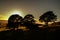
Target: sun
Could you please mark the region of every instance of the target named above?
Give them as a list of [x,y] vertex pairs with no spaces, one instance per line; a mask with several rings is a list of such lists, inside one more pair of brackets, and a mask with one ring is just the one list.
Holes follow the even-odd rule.
[[11,15],[16,14],[20,15],[21,16],[22,16],[22,12],[16,10],[12,12]]

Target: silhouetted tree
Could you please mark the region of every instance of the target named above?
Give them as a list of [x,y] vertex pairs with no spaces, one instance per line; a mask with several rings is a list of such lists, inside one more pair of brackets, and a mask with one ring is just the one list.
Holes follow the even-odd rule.
[[26,40],[32,40],[37,39],[38,40],[39,31],[40,31],[38,27],[35,23],[34,16],[31,14],[27,14],[24,18],[24,25],[28,28],[26,29],[30,29],[26,31]]
[[57,20],[57,16],[52,12],[54,11],[47,11],[47,12],[40,16],[39,19],[39,20],[44,21],[47,26],[48,24],[48,22],[55,22]]
[[18,28],[18,26],[22,24],[22,17],[17,14],[13,14],[15,15],[12,15],[9,17],[7,26],[8,28],[12,28],[12,29],[4,31],[5,33],[4,32],[5,38],[7,40],[23,40],[24,39],[24,35],[23,30],[19,29],[14,30],[16,29],[14,28]]
[[23,17],[20,16],[18,20],[18,23],[19,25],[23,25]]
[[34,16],[32,14],[28,14],[24,17],[24,21],[27,22],[33,22],[31,23],[36,22],[34,20]]
[[12,15],[9,17],[7,26],[10,28],[17,28],[19,24],[17,23],[20,21],[17,21],[21,18],[23,17],[21,17],[17,14],[13,14],[15,15]]
[[27,14],[24,18],[24,25],[28,27],[26,28],[33,27],[32,25],[35,23],[34,16],[31,14]]

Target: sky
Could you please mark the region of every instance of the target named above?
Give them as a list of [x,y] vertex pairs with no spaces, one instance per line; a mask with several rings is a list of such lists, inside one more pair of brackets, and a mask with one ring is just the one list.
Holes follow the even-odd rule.
[[56,14],[59,22],[60,20],[60,0],[0,0],[0,20],[8,20],[8,19],[10,16],[10,14],[11,16],[14,11],[19,11],[21,16],[23,16],[23,17],[27,14],[31,14],[37,19],[39,19],[39,16],[43,15],[45,12],[49,11],[53,11],[55,15]]

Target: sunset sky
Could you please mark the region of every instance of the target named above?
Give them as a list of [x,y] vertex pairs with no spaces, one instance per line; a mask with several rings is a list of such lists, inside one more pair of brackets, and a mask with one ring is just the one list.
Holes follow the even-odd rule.
[[39,15],[40,16],[47,11],[52,11],[57,15],[58,19],[59,22],[60,20],[60,0],[0,0],[0,20],[6,20],[10,17],[9,16],[13,14],[13,12],[20,12],[20,13],[21,16],[25,16],[27,14],[33,14],[36,19],[39,19]]

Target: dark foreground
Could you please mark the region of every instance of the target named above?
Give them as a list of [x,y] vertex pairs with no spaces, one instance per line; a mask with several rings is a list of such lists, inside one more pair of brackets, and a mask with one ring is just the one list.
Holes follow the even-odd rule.
[[53,40],[57,39],[58,40],[59,39],[60,40],[60,27],[47,27],[45,28],[40,28],[28,30],[24,31],[20,29],[14,30],[13,29],[5,31],[1,31],[0,34],[0,40]]

